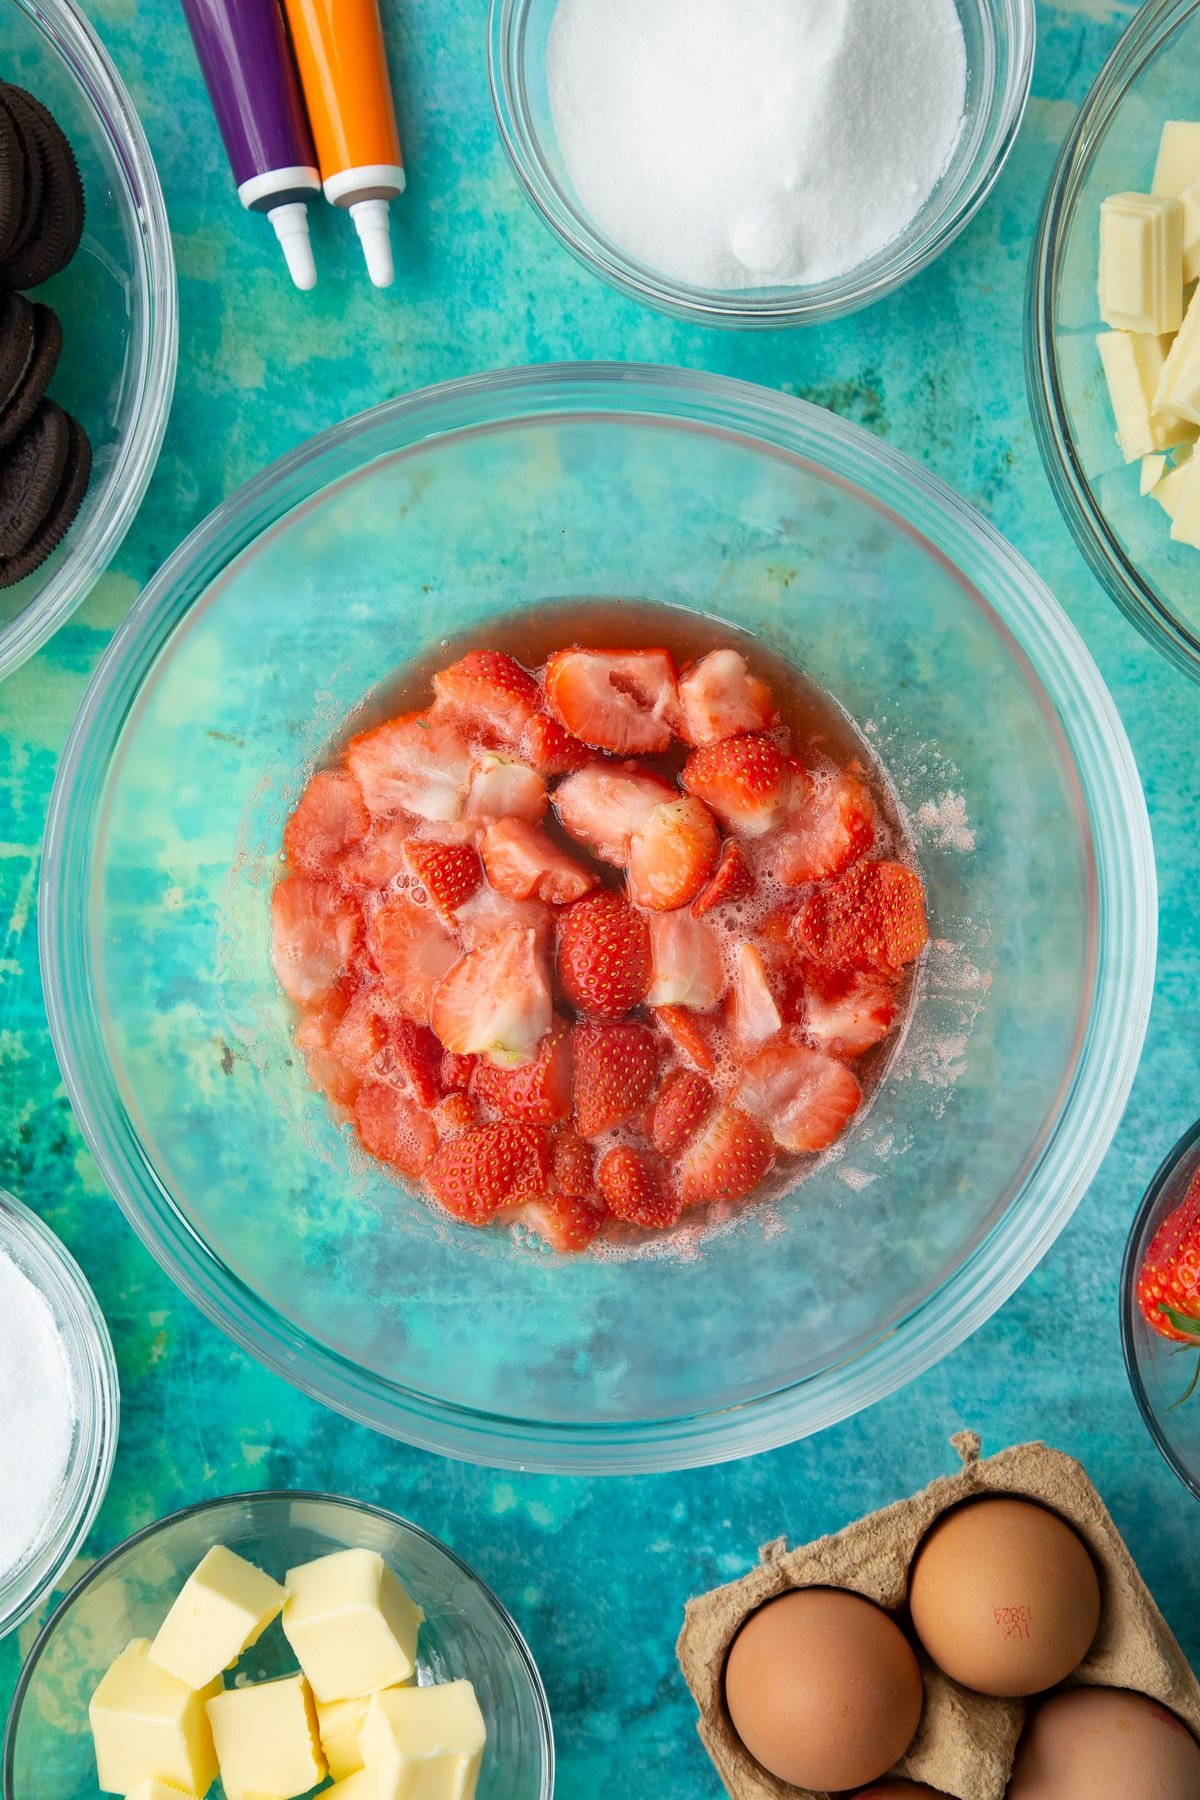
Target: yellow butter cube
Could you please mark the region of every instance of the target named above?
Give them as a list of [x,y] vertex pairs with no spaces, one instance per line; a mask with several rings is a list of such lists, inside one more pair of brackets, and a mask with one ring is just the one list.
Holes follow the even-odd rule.
[[337,1782],[362,1769],[363,1763],[359,1741],[371,1699],[369,1694],[327,1703],[317,1702],[316,1708],[322,1747],[332,1776]]
[[375,1787],[372,1779],[365,1769],[360,1769],[339,1781],[321,1794],[321,1800],[375,1800]]
[[261,1571],[221,1545],[211,1548],[183,1587],[152,1644],[151,1661],[191,1687],[200,1688],[234,1664],[243,1652],[254,1645],[281,1611],[286,1597],[285,1590]]
[[151,1778],[141,1782],[126,1796],[126,1800],[188,1800],[184,1789]]
[[208,1702],[208,1712],[227,1800],[291,1800],[314,1787],[328,1773],[321,1749],[314,1703],[309,1685],[302,1674],[225,1691]]
[[1112,329],[1158,336],[1178,330],[1183,312],[1182,204],[1175,198],[1125,193],[1106,198],[1101,209],[1100,315]]
[[1126,461],[1131,462],[1195,438],[1197,429],[1193,423],[1155,411],[1154,401],[1170,349],[1170,338],[1115,331],[1099,334],[1097,341],[1117,428],[1118,441]]
[[283,1630],[321,1705],[370,1693],[407,1681],[415,1669],[418,1630],[424,1615],[377,1552],[347,1549],[289,1571],[286,1577],[287,1599],[282,1616]]
[[100,1789],[124,1796],[151,1780],[178,1789],[194,1799],[206,1795],[219,1770],[205,1703],[220,1692],[220,1679],[195,1692],[149,1661],[149,1640],[136,1638],[113,1662],[92,1696],[89,1709]]
[[474,1800],[486,1739],[486,1727],[472,1684],[466,1680],[432,1686],[395,1689],[372,1697],[361,1740],[366,1769],[374,1783],[374,1800]]

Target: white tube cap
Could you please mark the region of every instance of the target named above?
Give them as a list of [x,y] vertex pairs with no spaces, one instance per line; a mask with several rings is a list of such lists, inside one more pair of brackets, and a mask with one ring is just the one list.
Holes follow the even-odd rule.
[[296,287],[302,291],[309,291],[316,286],[317,273],[310,240],[307,206],[304,202],[289,202],[269,210],[268,214],[283,250],[289,271]]
[[388,200],[370,199],[352,203],[349,209],[361,241],[370,278],[377,288],[389,288],[394,283],[394,265],[391,242]]

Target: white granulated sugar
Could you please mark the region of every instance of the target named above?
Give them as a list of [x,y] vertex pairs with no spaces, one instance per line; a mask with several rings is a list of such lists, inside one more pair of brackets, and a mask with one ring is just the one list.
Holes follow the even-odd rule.
[[22,1563],[45,1535],[67,1472],[75,1420],[74,1384],[62,1338],[48,1303],[14,1262],[0,1251],[0,1583]]
[[662,273],[695,285],[724,289],[833,280],[858,266],[899,236],[916,216],[948,165],[963,126],[967,54],[955,0],[559,0],[548,43],[550,107],[566,168],[583,207],[620,248]]

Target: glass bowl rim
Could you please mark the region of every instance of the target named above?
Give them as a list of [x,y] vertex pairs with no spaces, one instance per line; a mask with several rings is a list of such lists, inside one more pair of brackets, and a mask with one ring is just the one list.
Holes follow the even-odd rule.
[[1039,449],[1057,504],[1088,565],[1123,613],[1149,643],[1192,679],[1200,680],[1200,625],[1193,632],[1178,618],[1126,554],[1093,495],[1070,430],[1055,344],[1056,314],[1060,272],[1059,253],[1075,214],[1083,178],[1097,140],[1108,128],[1124,100],[1131,81],[1159,51],[1166,38],[1200,8],[1200,0],[1145,0],[1109,55],[1086,96],[1062,148],[1049,183],[1031,253],[1026,287],[1025,352],[1026,386]]
[[1200,1123],[1199,1119],[1183,1133],[1159,1166],[1137,1208],[1126,1242],[1120,1277],[1120,1324],[1123,1356],[1131,1390],[1146,1429],[1167,1465],[1194,1497],[1200,1500],[1200,1471],[1193,1475],[1185,1468],[1160,1420],[1143,1380],[1135,1336],[1136,1288],[1139,1264],[1138,1255],[1147,1226],[1164,1190],[1180,1165],[1195,1152],[1200,1170]]
[[6,1190],[0,1188],[0,1214],[14,1225],[13,1237],[30,1251],[31,1261],[43,1263],[58,1279],[74,1310],[68,1312],[59,1303],[61,1297],[38,1287],[74,1359],[87,1377],[76,1396],[78,1438],[61,1495],[63,1504],[54,1528],[37,1557],[17,1568],[13,1581],[0,1585],[0,1639],[13,1632],[36,1608],[87,1537],[102,1504],[111,1479],[119,1437],[120,1399],[118,1370],[107,1322],[87,1278],[66,1246],[38,1214]]
[[38,595],[0,630],[0,679],[20,665],[42,646],[76,609],[112,561],[140,507],[159,456],[171,409],[178,357],[178,300],[174,255],[163,190],[140,118],[117,70],[99,36],[75,0],[5,0],[10,9],[23,13],[54,46],[102,136],[110,142],[128,213],[136,220],[135,307],[140,309],[145,340],[136,374],[130,429],[119,443],[101,495],[108,504],[95,508]]
[[[200,524],[160,569],[120,626],[88,686],[62,756],[48,812],[39,897],[41,967],[52,1037],[77,1118],[108,1186],[143,1241],[185,1294],[250,1354],[340,1412],[425,1449],[493,1466],[600,1474],[692,1467],[775,1447],[839,1420],[891,1392],[944,1356],[992,1314],[1036,1264],[1077,1206],[1115,1130],[1133,1078],[1148,1019],[1157,944],[1156,879],[1148,816],[1132,752],[1113,701],[1074,627],[1024,559],[953,490],[868,431],[801,400],[729,378],[651,365],[588,363],[541,366],[456,379],[384,403],[315,436],[254,478]],[[950,1278],[870,1351],[749,1401],[664,1420],[611,1423],[518,1420],[435,1399],[383,1381],[293,1326],[220,1263],[165,1199],[125,1118],[109,1118],[102,1044],[80,1054],[90,1019],[88,904],[91,797],[79,792],[102,781],[129,702],[184,614],[220,570],[298,502],[375,459],[507,423],[631,417],[685,430],[705,425],[750,447],[861,487],[868,471],[876,505],[961,568],[984,552],[1004,631],[1021,623],[1023,656],[1039,687],[1055,682],[1066,705],[1045,692],[1083,781],[1096,853],[1098,952],[1088,1017],[1068,1095],[1016,1199]],[[1099,1021],[1135,1021],[1098,1049]],[[1127,953],[1104,956],[1109,940]]]
[[662,274],[626,255],[578,210],[562,203],[524,100],[522,83],[513,78],[514,55],[532,0],[490,0],[487,39],[489,84],[497,127],[510,164],[527,199],[561,243],[590,272],[636,300],[675,317],[714,327],[765,329],[816,324],[867,307],[908,282],[941,255],[987,201],[1014,147],[1031,93],[1037,34],[1036,0],[983,0],[1003,10],[1015,32],[1012,63],[1003,93],[994,81],[991,98],[1003,100],[989,139],[989,152],[974,182],[960,181],[954,202],[935,231],[918,233],[902,254],[889,257],[889,245],[859,268],[832,281],[808,287],[780,285],[755,300],[747,293],[694,286]]
[[552,1800],[555,1776],[555,1742],[548,1698],[537,1663],[520,1628],[496,1593],[456,1551],[423,1527],[383,1506],[317,1489],[263,1489],[211,1497],[176,1510],[144,1526],[110,1549],[72,1586],[41,1629],[21,1669],[5,1728],[2,1774],[4,1800],[14,1800],[12,1786],[17,1726],[32,1680],[53,1635],[71,1607],[119,1558],[185,1521],[225,1507],[273,1502],[333,1505],[375,1517],[424,1541],[457,1567],[492,1608],[509,1637],[530,1684],[542,1737],[543,1765],[541,1794],[529,1800]]

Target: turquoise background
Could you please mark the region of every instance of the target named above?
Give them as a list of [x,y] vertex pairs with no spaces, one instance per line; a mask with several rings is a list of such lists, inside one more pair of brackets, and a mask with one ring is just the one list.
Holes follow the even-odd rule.
[[[992,1448],[1038,1436],[1084,1459],[1186,1651],[1200,1663],[1200,1562],[1195,1505],[1161,1462],[1142,1429],[1121,1365],[1116,1304],[1119,1260],[1132,1210],[1161,1157],[1200,1110],[1199,849],[1196,802],[1200,691],[1154,655],[1092,581],[1056,511],[1032,438],[1022,372],[1023,291],[1029,244],[1054,157],[1086,88],[1136,7],[1081,0],[1042,5],[1033,103],[1016,151],[989,206],[939,263],[894,298],[839,325],[789,334],[725,335],[668,322],[607,291],[556,245],[523,200],[496,138],[487,90],[482,0],[384,0],[411,185],[392,213],[400,283],[386,296],[371,291],[348,222],[324,209],[313,232],[322,281],[312,296],[291,291],[269,228],[239,211],[178,7],[163,0],[95,0],[88,6],[141,112],[166,191],[180,273],[181,355],[175,406],[158,472],[117,563],[69,625],[0,691],[0,1182],[38,1210],[80,1258],[112,1326],[124,1390],[124,1423],[114,1482],[79,1567],[164,1511],[242,1487],[313,1484],[389,1505],[447,1539],[508,1602],[541,1664],[556,1722],[562,1800],[592,1798],[617,1778],[657,1800],[702,1800],[720,1788],[700,1748],[672,1649],[686,1595],[744,1572],[767,1539],[805,1540],[909,1491],[950,1467],[949,1433],[972,1424]],[[1150,805],[1162,887],[1162,948],[1149,1039],[1127,1115],[1099,1178],[1045,1264],[983,1331],[905,1392],[818,1439],[737,1465],[664,1478],[590,1481],[498,1474],[420,1455],[334,1416],[251,1363],[180,1298],[110,1203],[72,1117],[49,1042],[38,973],[35,902],[40,840],[57,757],[90,672],[141,586],[192,525],[263,464],[344,415],[428,381],[525,361],[639,358],[731,373],[805,396],[865,424],[951,482],[1027,555],[1073,617],[1111,687],[1133,742]],[[0,1710],[5,1707],[36,1620],[0,1648]]]

